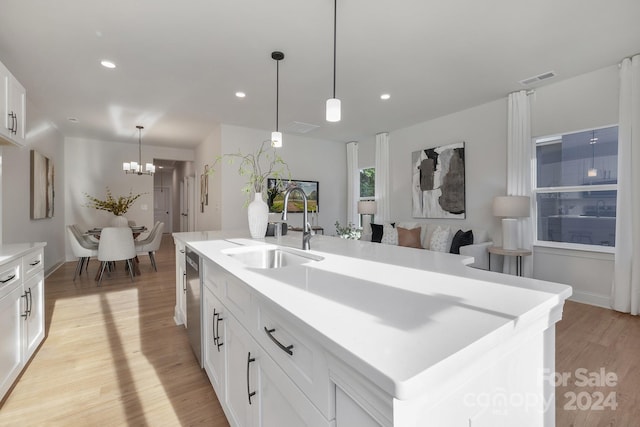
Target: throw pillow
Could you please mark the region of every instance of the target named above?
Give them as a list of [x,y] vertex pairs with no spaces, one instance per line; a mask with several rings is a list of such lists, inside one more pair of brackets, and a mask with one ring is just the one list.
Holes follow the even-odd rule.
[[397,227],[398,239],[398,245],[401,246],[416,248],[422,248],[420,240],[421,227],[410,229],[403,228],[401,227]]
[[372,236],[371,237],[371,242],[375,242],[380,243],[383,236],[383,225],[381,224],[377,224],[371,223]]
[[461,231],[463,230],[458,230],[453,238],[451,246],[450,253],[456,254],[460,254],[460,247],[468,245],[473,244],[474,238],[472,230],[469,230],[465,232]]
[[447,245],[451,233],[449,227],[442,227],[438,226],[431,236],[430,246],[430,250],[434,251],[443,252],[447,252],[448,248]]
[[398,245],[398,231],[395,229],[394,224],[385,223],[383,226],[383,235],[381,241],[381,243],[393,245]]

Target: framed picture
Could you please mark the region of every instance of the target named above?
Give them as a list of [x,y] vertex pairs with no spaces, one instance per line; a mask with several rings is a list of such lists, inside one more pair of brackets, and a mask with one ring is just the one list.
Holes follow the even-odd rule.
[[[319,206],[319,181],[295,180],[290,180],[291,184],[299,187],[305,192],[308,202],[307,212],[318,212]],[[284,199],[284,190],[278,189],[276,178],[267,178],[267,191],[269,211],[273,213],[282,212]],[[288,212],[303,212],[304,208],[304,203],[303,199],[297,191],[290,195],[288,202]]]
[[30,215],[31,219],[37,219],[52,218],[54,214],[54,166],[51,160],[34,150],[30,151],[30,170],[31,174],[30,191]]
[[465,142],[445,145],[413,152],[411,161],[412,173],[412,216],[418,218],[435,218],[462,219],[466,218],[465,203]]

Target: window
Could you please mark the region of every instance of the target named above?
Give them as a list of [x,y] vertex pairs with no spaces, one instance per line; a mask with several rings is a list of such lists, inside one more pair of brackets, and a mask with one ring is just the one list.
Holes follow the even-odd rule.
[[365,168],[360,170],[360,199],[373,199],[375,196],[375,168]]
[[615,246],[615,220],[616,216],[618,127],[614,126],[539,139],[534,140],[536,161],[533,193],[535,198],[537,243],[570,248],[599,249]]

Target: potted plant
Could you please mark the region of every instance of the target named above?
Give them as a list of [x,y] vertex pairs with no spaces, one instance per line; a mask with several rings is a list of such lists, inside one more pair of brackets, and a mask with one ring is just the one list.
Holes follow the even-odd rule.
[[353,223],[349,223],[345,226],[340,226],[339,221],[336,221],[335,226],[337,235],[342,238],[347,239],[358,240],[361,236],[362,228],[356,227]]
[[[290,180],[290,173],[287,163],[277,154],[276,149],[267,144],[268,140],[262,142],[255,152],[244,154],[240,151],[219,156],[208,170],[208,174],[213,174],[217,163],[226,157],[231,165],[237,159],[239,160],[238,173],[247,178],[245,185],[241,190],[247,194],[245,206],[248,206],[248,218],[251,237],[256,238],[261,238],[265,237],[268,220],[268,207],[263,197],[266,189],[266,181],[268,177],[275,178],[281,188],[285,186],[284,182]],[[249,201],[253,192],[253,201]]]
[[134,195],[131,190],[128,195],[115,198],[112,194],[110,188],[106,186],[106,198],[103,200],[85,193],[84,193],[88,201],[85,207],[93,208],[98,210],[102,210],[110,212],[116,216],[112,219],[111,224],[113,226],[123,227],[128,226],[128,220],[123,216],[135,201],[145,193],[143,193]]

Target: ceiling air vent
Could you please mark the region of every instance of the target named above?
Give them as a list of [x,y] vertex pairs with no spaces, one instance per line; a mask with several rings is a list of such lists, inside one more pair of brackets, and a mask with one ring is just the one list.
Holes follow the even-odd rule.
[[549,71],[523,80],[519,81],[519,83],[526,86],[526,85],[530,85],[534,83],[542,81],[550,78],[555,77],[555,73],[553,71]]
[[292,133],[305,134],[320,127],[317,125],[294,121],[285,126],[283,130],[286,133]]

